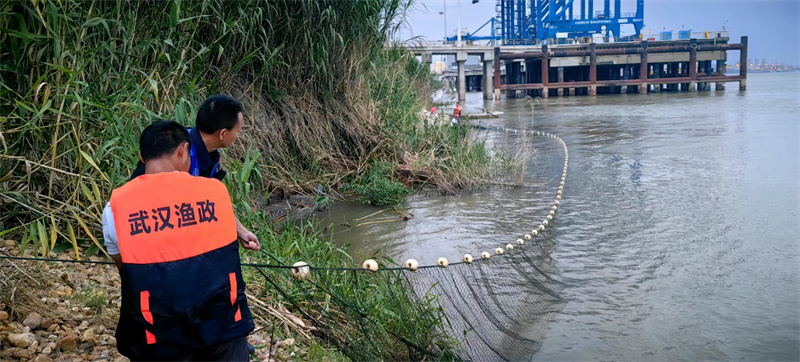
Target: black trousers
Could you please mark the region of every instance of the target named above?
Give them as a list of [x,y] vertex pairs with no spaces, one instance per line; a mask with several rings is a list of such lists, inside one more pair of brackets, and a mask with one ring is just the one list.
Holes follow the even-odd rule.
[[200,350],[191,352],[190,354],[186,356],[185,361],[225,361],[248,362],[249,358],[246,337],[236,340]]
[[[249,354],[247,345],[246,336],[230,342],[189,352],[178,358],[169,360],[188,361],[224,361],[249,362]],[[147,359],[127,356],[132,361],[136,362],[141,361],[160,361],[165,359]]]

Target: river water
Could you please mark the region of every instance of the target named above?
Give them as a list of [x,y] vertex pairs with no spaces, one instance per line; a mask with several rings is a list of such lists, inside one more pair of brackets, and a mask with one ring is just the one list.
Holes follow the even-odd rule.
[[[557,221],[556,243],[551,255],[559,277],[570,281],[561,293],[567,305],[544,324],[543,343],[533,360],[799,360],[800,356],[800,223],[798,216],[800,116],[800,73],[750,74],[747,91],[741,93],[733,82],[725,92],[641,94],[549,98],[536,105],[532,123],[530,103],[523,99],[505,99],[499,102],[483,101],[479,93],[468,94],[467,109],[491,108],[504,112],[503,118],[483,122],[506,127],[552,132],[565,139],[570,151],[569,173]],[[552,201],[552,192],[533,185],[519,188],[493,187],[457,196],[439,196],[436,192],[417,193],[402,208],[415,215],[410,221],[378,223],[349,228],[337,226],[336,242],[349,244],[356,259],[379,250],[401,261],[410,256],[431,265],[441,255],[457,261],[464,252],[477,253],[511,242],[539,223]],[[328,222],[353,225],[381,217],[354,220],[382,209],[343,203],[332,208]],[[490,142],[502,142],[506,136],[486,134]],[[563,162],[563,154],[553,152],[556,163]],[[531,165],[530,170],[544,170],[541,165]]]

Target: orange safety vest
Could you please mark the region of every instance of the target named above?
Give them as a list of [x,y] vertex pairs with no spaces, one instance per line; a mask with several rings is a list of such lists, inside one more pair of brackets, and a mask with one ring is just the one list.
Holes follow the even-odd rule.
[[454,115],[457,119],[458,118],[460,117],[462,108],[460,107],[456,107],[454,111]]
[[117,332],[118,348],[123,355],[133,359],[164,359],[179,358],[186,352],[212,346],[242,338],[255,328],[244,294],[245,284],[242,278],[234,212],[226,187],[219,180],[192,176],[184,172],[165,172],[140,176],[112,192],[111,203],[121,258],[122,304]]

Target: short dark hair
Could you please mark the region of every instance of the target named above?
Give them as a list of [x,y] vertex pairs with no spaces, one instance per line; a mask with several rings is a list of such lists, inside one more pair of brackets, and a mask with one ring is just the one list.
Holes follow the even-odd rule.
[[226,95],[213,95],[203,102],[197,114],[195,126],[199,131],[210,134],[222,129],[232,130],[237,122],[239,113],[243,113],[243,106],[235,99]]
[[182,143],[187,142],[191,144],[189,134],[185,127],[174,121],[170,120],[159,120],[144,129],[139,139],[140,153],[143,162],[159,158],[173,153]]

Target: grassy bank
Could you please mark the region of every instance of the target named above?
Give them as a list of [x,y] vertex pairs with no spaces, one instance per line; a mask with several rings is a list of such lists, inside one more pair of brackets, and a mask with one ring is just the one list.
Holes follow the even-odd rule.
[[[137,159],[137,138],[143,128],[157,118],[171,118],[190,126],[198,105],[210,94],[227,92],[246,104],[245,127],[238,142],[225,151],[225,166],[232,171],[226,181],[245,224],[258,231],[268,251],[285,264],[302,259],[312,265],[349,266],[346,252],[333,249],[306,228],[291,228],[274,235],[260,209],[269,195],[299,192],[350,190],[366,203],[395,203],[414,188],[427,183],[450,193],[470,186],[485,175],[490,160],[483,143],[474,141],[469,129],[426,126],[418,112],[426,107],[434,82],[412,55],[388,44],[414,4],[409,0],[317,1],[181,1],[131,2],[122,1],[42,0],[38,1],[2,1],[0,9],[0,238],[14,239],[22,250],[30,248],[40,257],[65,249],[75,259],[103,253],[99,218],[112,189],[126,182]],[[354,300],[365,294],[376,296],[354,316],[366,310],[372,325],[386,325],[375,331],[382,339],[371,345],[358,344],[367,331],[353,326],[336,329],[319,327],[323,343],[336,347],[352,357],[403,358],[416,359],[433,351],[448,357],[452,346],[442,331],[443,321],[432,299],[418,306],[401,281],[389,278],[354,281],[339,274],[318,274],[327,287],[304,296],[307,303],[337,296],[341,304],[308,305],[319,316],[336,309],[343,313]],[[252,280],[268,284],[260,298],[271,303],[292,303],[266,280],[279,281],[289,291],[297,289],[282,269],[251,275]],[[409,342],[425,351],[408,349]],[[394,333],[414,340],[400,341]]]
[[[307,346],[310,360],[325,355],[327,359],[378,360],[457,360],[458,345],[447,333],[446,318],[433,295],[427,295],[420,298],[411,291],[411,286],[402,271],[385,271],[377,273],[366,273],[361,270],[351,270],[355,267],[346,249],[338,248],[323,237],[311,221],[302,224],[290,225],[277,234],[269,226],[268,216],[264,212],[251,208],[248,203],[251,178],[261,174],[253,157],[247,162],[235,166],[235,175],[226,182],[235,199],[237,215],[242,215],[244,224],[254,225],[265,252],[244,254],[244,261],[258,264],[283,266],[302,261],[313,267],[305,280],[295,280],[287,268],[246,268],[254,299],[292,311],[298,318],[293,322],[283,323],[292,329],[275,328],[274,316],[257,315],[258,322],[272,333],[276,332],[282,337],[297,337],[301,345]],[[383,266],[395,266],[394,261],[385,258],[379,260]],[[250,303],[257,307],[260,302]]]

